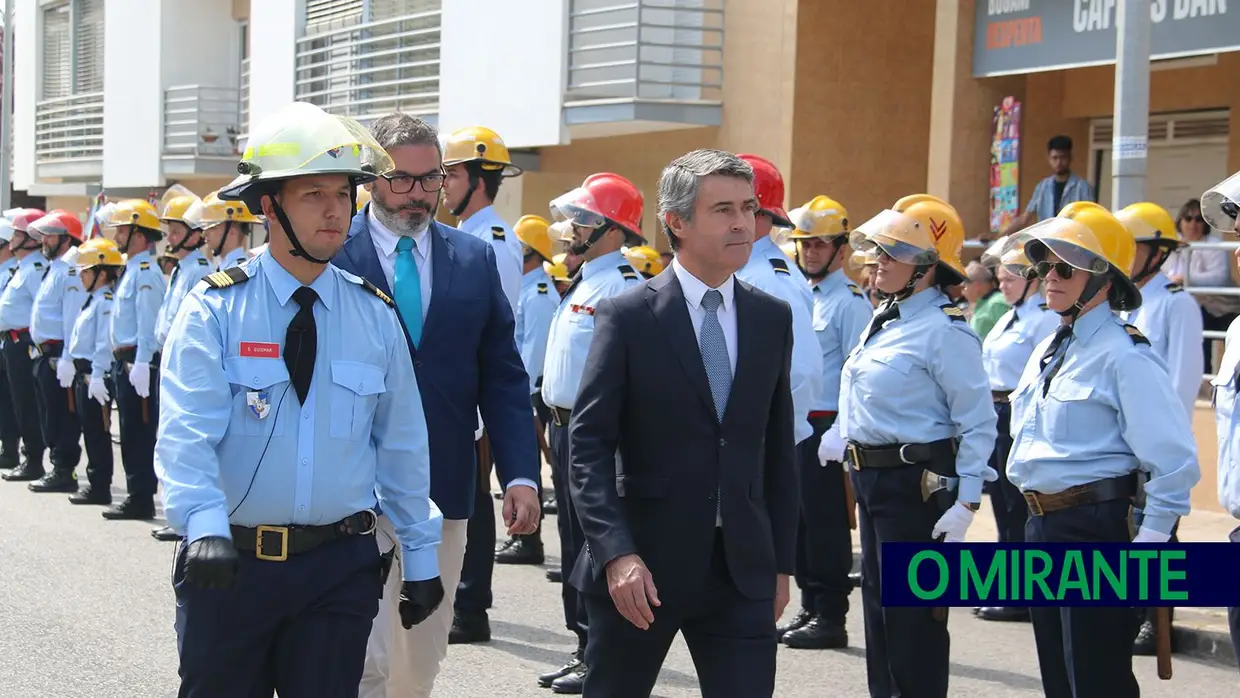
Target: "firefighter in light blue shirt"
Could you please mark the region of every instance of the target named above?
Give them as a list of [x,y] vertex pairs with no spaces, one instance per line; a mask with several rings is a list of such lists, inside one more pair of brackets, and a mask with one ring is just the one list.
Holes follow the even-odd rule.
[[206,243],[205,248],[219,271],[243,264],[249,259],[248,249],[253,226],[263,224],[263,219],[253,213],[243,201],[222,201],[214,191],[203,199],[201,208],[196,208],[194,216]]
[[[241,200],[270,216],[271,244],[256,260],[211,274],[187,296],[171,330],[161,381],[166,404],[160,414],[159,459],[168,522],[186,539],[179,547],[174,570],[182,694],[209,698],[261,694],[275,684],[289,695],[357,695],[367,640],[386,573],[374,537],[377,505],[392,521],[402,550],[400,615],[405,629],[425,620],[444,597],[436,552],[443,520],[430,498],[428,434],[408,344],[391,299],[370,284],[328,263],[347,237],[356,186],[391,170],[391,159],[357,122],[296,102],[256,126],[239,169],[243,174],[221,191],[223,201]],[[272,632],[277,627],[295,627],[297,632]]]
[[906,196],[850,233],[850,241],[855,248],[879,250],[873,284],[887,295],[843,366],[838,420],[823,437],[818,453],[822,462],[842,461],[846,449],[856,495],[862,547],[862,596],[865,624],[869,686],[872,695],[947,696],[950,642],[945,616],[930,608],[882,608],[879,550],[884,541],[962,542],[980,501],[984,483],[997,479],[989,464],[996,433],[996,415],[990,403],[988,381],[981,357],[981,342],[942,288],[961,283],[967,275],[959,257],[966,232],[956,211],[948,203],[928,194]]
[[[1133,235],[1110,212],[1095,203],[1079,202],[1067,205],[1058,215],[1016,235],[1042,283],[1049,308],[1063,318],[1053,337],[1039,344],[1011,398],[1013,447],[1008,462],[1008,477],[1023,493],[1031,514],[1025,530],[1028,542],[1129,542],[1129,511],[1144,498],[1143,509],[1132,517],[1140,526],[1133,542],[1167,543],[1179,517],[1189,514],[1189,492],[1199,479],[1195,444],[1189,421],[1160,360],[1139,330],[1122,322],[1115,312],[1136,310],[1142,295],[1128,275],[1136,253]],[[1140,690],[1132,671],[1133,642],[1137,628],[1132,608],[1079,607],[1075,608],[1036,607],[1031,609],[1044,691],[1049,696],[1094,695],[1137,696]]]
[[569,424],[593,335],[595,308],[599,302],[640,284],[642,278],[625,259],[621,250],[625,244],[640,245],[645,242],[640,233],[644,199],[639,191],[628,179],[613,173],[597,173],[587,178],[582,185],[550,202],[555,225],[551,228],[552,236],[568,244],[569,252],[585,259],[551,320],[545,359],[541,395],[551,414],[550,438],[563,571],[562,593],[566,626],[577,635],[578,647],[573,659],[558,672],[544,675],[554,689],[556,681],[583,686],[586,667],[579,661],[584,655],[588,623],[584,603],[567,579],[585,541],[569,493]]
[[191,194],[172,197],[166,201],[160,215],[160,220],[166,235],[166,256],[172,256],[175,265],[171,269],[155,332],[156,345],[160,350],[166,344],[170,328],[183,299],[200,280],[213,271],[214,266],[201,250],[205,242],[196,217],[202,215],[202,201]]
[[766,259],[777,270],[784,281],[800,294],[802,300],[810,313],[814,312],[814,303],[811,287],[802,271],[795,265],[789,266],[787,256],[772,237],[776,228],[787,230],[794,227],[783,207],[785,187],[782,175],[772,162],[760,156],[751,154],[738,154],[740,158],[751,166],[754,172],[754,191],[759,203],[759,209],[756,217],[755,238],[750,259]]
[[[9,389],[9,382],[3,356],[3,347],[6,340],[6,336],[0,335],[0,469],[12,469],[18,465],[18,457],[20,433]],[[8,246],[14,233],[11,217],[16,211],[0,213],[0,297],[16,272],[19,263]]]
[[14,213],[12,221],[14,232],[9,247],[18,261],[15,272],[0,296],[0,340],[3,344],[2,359],[8,382],[10,402],[22,445],[24,461],[0,477],[10,481],[36,481],[45,475],[43,463],[45,443],[38,417],[36,390],[33,374],[33,363],[38,351],[29,333],[36,294],[49,267],[38,240],[28,232],[29,225],[45,215],[43,211],[35,209],[21,209]]

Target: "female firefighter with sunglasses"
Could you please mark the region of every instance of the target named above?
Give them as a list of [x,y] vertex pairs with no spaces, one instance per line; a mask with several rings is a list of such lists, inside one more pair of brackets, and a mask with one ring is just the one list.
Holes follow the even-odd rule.
[[879,251],[873,284],[887,295],[842,368],[838,419],[823,436],[818,458],[824,463],[847,460],[858,505],[868,680],[871,696],[947,696],[950,642],[945,611],[926,607],[882,607],[879,548],[883,542],[961,542],[979,506],[984,482],[997,479],[989,464],[996,433],[996,415],[990,404],[989,382],[983,365],[981,342],[942,288],[963,282],[966,273],[959,257],[966,233],[955,209],[937,197],[921,194],[903,198],[849,234],[854,249]]
[[[1131,519],[1141,525],[1133,542],[1166,543],[1178,518],[1189,513],[1189,492],[1199,477],[1193,433],[1160,359],[1137,328],[1124,324],[1114,313],[1134,310],[1141,305],[1141,292],[1131,279],[1136,244],[1132,233],[1106,209],[1088,201],[1067,205],[1058,215],[1019,233],[1016,237],[1043,283],[1047,305],[1062,318],[1054,336],[1037,346],[1011,398],[1013,447],[1008,462],[1007,477],[1021,490],[1031,513],[1025,529],[1027,542],[1130,542],[1130,509],[1144,488],[1143,509]],[[1049,698],[1095,695],[1139,696],[1139,688],[1132,671],[1133,642],[1140,621],[1130,607],[1036,607],[1031,610],[1044,691]]]

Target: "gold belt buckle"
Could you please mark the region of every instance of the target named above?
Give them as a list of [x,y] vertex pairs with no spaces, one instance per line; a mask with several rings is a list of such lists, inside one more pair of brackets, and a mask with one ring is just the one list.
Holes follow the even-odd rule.
[[[257,559],[267,561],[282,562],[288,560],[288,541],[289,531],[288,527],[280,526],[271,526],[261,525],[256,527],[256,545],[255,554]],[[264,553],[264,534],[271,533],[280,534],[280,553],[271,555]]]
[[1023,494],[1024,498],[1030,510],[1030,513],[1035,516],[1043,516],[1044,513],[1039,499],[1036,493],[1028,492]]
[[847,447],[848,454],[850,459],[852,468],[855,470],[860,470],[862,466],[861,462],[860,451],[854,443],[849,443]]

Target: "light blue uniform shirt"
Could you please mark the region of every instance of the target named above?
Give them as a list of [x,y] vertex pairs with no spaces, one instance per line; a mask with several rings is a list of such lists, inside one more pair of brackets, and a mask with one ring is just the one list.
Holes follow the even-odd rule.
[[958,500],[972,503],[980,502],[983,483],[997,480],[997,473],[988,465],[996,436],[997,420],[981,355],[981,342],[962,317],[949,316],[942,306],[950,304],[953,312],[958,311],[941,291],[933,287],[921,291],[899,303],[900,317],[891,321],[865,344],[859,343],[844,365],[840,394],[841,435],[851,441],[868,447],[929,443],[950,438],[959,439],[956,468],[959,479]]
[[232,267],[241,265],[249,260],[249,256],[245,248],[241,247],[230,251],[224,254],[221,260],[218,261],[217,267],[214,271],[221,271]]
[[1044,300],[1040,293],[1033,293],[1017,307],[1010,308],[993,326],[983,342],[983,360],[991,391],[1010,392],[1016,388],[1038,343],[1053,335],[1061,320],[1059,315],[1045,307]]
[[102,379],[111,366],[113,356],[109,332],[114,299],[111,287],[103,287],[96,290],[88,296],[84,306],[77,315],[68,345],[69,358],[89,360],[92,364],[91,375],[92,379]]
[[18,262],[17,271],[0,296],[0,330],[17,330],[29,328],[33,314],[34,300],[48,267],[47,261],[40,251],[34,251]]
[[522,286],[517,308],[515,336],[522,361],[530,380],[530,395],[538,392],[537,384],[542,375],[551,323],[561,299],[551,278],[540,266],[522,276]]
[[821,347],[823,367],[823,379],[820,397],[813,409],[824,411],[838,411],[840,378],[845,360],[858,342],[872,315],[874,308],[861,290],[853,284],[842,269],[828,275],[812,288],[814,302],[813,327]]
[[130,257],[126,263],[125,270],[117,285],[110,333],[113,349],[131,346],[136,346],[135,363],[150,363],[156,350],[155,330],[165,290],[165,282],[162,273],[147,250]]
[[1048,396],[1043,396],[1044,377],[1040,359],[1053,339],[1048,338],[1037,346],[1012,398],[1012,444],[1007,467],[1008,479],[1022,491],[1054,494],[1074,486],[1126,475],[1138,470],[1149,473],[1142,526],[1169,535],[1177,517],[1189,514],[1189,493],[1200,477],[1193,432],[1160,360],[1148,345],[1135,343],[1120,320],[1105,303],[1078,317],[1071,336],[1046,365],[1049,372],[1061,355],[1066,357],[1049,387]]
[[1202,346],[1203,318],[1196,300],[1160,272],[1151,277],[1141,289],[1142,304],[1136,311],[1125,313],[1127,322],[1138,328],[1150,341],[1151,347],[1166,367],[1173,389],[1183,405],[1190,424],[1203,379],[1204,365]]
[[71,267],[61,259],[50,261],[50,269],[43,281],[35,298],[30,328],[32,340],[37,344],[55,340],[63,342],[69,339],[78,314],[87,297],[77,274],[77,269]]
[[283,356],[285,333],[299,306],[291,297],[301,285],[266,252],[243,267],[250,280],[218,290],[199,284],[185,299],[171,330],[160,375],[161,406],[156,451],[156,470],[164,490],[165,511],[171,527],[192,541],[208,536],[231,537],[229,525],[326,525],[379,504],[392,521],[401,545],[404,581],[418,581],[438,576],[437,552],[443,517],[430,499],[429,446],[423,409],[406,340],[394,310],[361,285],[360,279],[329,265],[310,286],[320,297],[313,310],[318,332],[318,347],[312,383],[304,406],[298,403]]
[[199,281],[212,272],[212,266],[210,262],[200,250],[194,250],[180,260],[173,272],[161,306],[155,332],[156,346],[161,349],[165,344],[174,319],[184,298]]
[[518,304],[522,281],[523,257],[522,245],[506,222],[497,214],[492,206],[487,206],[459,224],[459,229],[473,236],[488,242],[494,249],[498,271],[504,293],[515,313]]
[[[811,287],[807,279],[797,265],[789,260],[788,256],[780,249],[768,235],[755,241],[751,253],[751,263],[756,255],[782,264],[788,271],[787,277],[791,279],[794,287],[801,292],[801,296],[811,314],[814,310],[814,300]],[[781,271],[781,277],[785,276]]]
[[[823,357],[812,319],[812,293],[802,274],[800,283],[792,273],[795,269],[781,251],[778,259],[766,256],[760,244],[765,241],[773,247],[768,238],[755,242],[749,262],[736,273],[736,278],[789,304],[791,310],[793,341],[790,376],[790,385],[795,418],[794,437],[797,444],[812,436],[813,429],[808,420],[808,415],[820,401],[823,377]],[[805,296],[809,296],[809,303],[801,302]]]
[[1226,334],[1225,349],[1218,374],[1212,381],[1218,445],[1218,495],[1220,503],[1234,517],[1240,519],[1240,452],[1236,449],[1240,441],[1240,423],[1236,420],[1240,416],[1235,409],[1238,375],[1240,371],[1240,318],[1230,324]]
[[584,263],[579,271],[580,279],[557,308],[551,322],[543,371],[542,397],[547,405],[570,410],[574,407],[595,325],[594,311],[598,303],[640,283],[643,279],[628,263],[621,252],[617,250]]
[[15,257],[11,257],[0,263],[0,294],[5,289],[10,281],[14,276],[18,265],[18,261]]

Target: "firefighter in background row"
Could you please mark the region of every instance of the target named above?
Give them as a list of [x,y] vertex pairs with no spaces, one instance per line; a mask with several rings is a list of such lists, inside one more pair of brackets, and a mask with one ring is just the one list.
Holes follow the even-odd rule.
[[853,585],[849,578],[853,560],[845,477],[839,463],[820,464],[817,455],[820,438],[837,419],[841,370],[874,311],[863,291],[851,282],[844,271],[852,252],[848,245],[849,217],[843,205],[827,196],[818,196],[789,215],[795,226],[789,237],[795,247],[795,258],[810,283],[814,302],[813,325],[822,359],[822,390],[808,417],[814,434],[799,446],[801,509],[796,566],[797,585],[801,590],[801,610],[789,623],[776,630],[787,647],[803,649],[827,649],[848,647],[845,621]]
[[567,253],[561,253],[553,256],[551,260],[543,263],[544,272],[552,279],[561,298],[567,290],[572,280],[572,276],[566,263]]
[[104,518],[116,520],[130,519],[149,520],[155,516],[154,501],[157,485],[154,467],[154,451],[158,421],[158,375],[160,356],[155,337],[155,329],[166,288],[165,281],[152,255],[155,245],[163,236],[157,212],[149,202],[137,199],[118,202],[109,215],[106,225],[126,259],[125,270],[116,288],[110,330],[114,360],[112,371],[120,428],[122,463],[126,474],[127,496],[125,500],[103,512]]
[[[1062,318],[1054,336],[1038,345],[1011,398],[1013,447],[1008,461],[1008,477],[1023,493],[1031,514],[1025,529],[1029,543],[1166,543],[1180,517],[1189,514],[1189,491],[1200,478],[1191,426],[1160,360],[1138,328],[1124,324],[1115,312],[1133,311],[1141,305],[1141,292],[1128,276],[1136,255],[1133,235],[1108,210],[1092,202],[1073,202],[1057,215],[1019,233],[1016,238],[1043,284],[1048,307]],[[1102,695],[1129,698],[1141,695],[1131,666],[1137,622],[1132,607],[1036,607],[1031,609],[1044,694],[1050,698]],[[1130,522],[1140,526],[1133,539]]]
[[29,489],[36,492],[76,493],[78,489],[75,472],[81,457],[80,427],[71,407],[71,392],[74,373],[71,361],[63,355],[74,324],[86,297],[77,275],[77,269],[64,259],[82,240],[82,224],[76,215],[62,210],[56,210],[29,224],[28,235],[41,242],[44,256],[49,260],[49,268],[36,295],[30,330],[32,341],[37,348],[33,369],[43,436],[49,450],[52,472],[38,481],[30,483]]
[[114,470],[114,458],[110,427],[111,398],[114,386],[109,374],[112,368],[113,356],[109,334],[114,301],[113,289],[124,267],[124,261],[116,243],[105,238],[93,238],[80,245],[77,263],[78,279],[87,298],[76,318],[67,347],[68,355],[62,358],[74,367],[73,387],[78,420],[87,456],[87,483],[68,499],[75,505],[110,505],[112,501],[111,486]]
[[222,201],[214,191],[205,197],[194,209],[192,216],[205,241],[206,252],[215,263],[215,270],[222,271],[245,262],[249,259],[248,248],[253,226],[263,222],[261,218],[252,213],[242,201]]
[[[12,469],[18,465],[19,455],[20,432],[9,389],[9,383],[3,355],[3,346],[7,340],[6,336],[0,335],[0,469]],[[0,216],[0,297],[17,272],[18,260],[10,249],[10,242],[14,233],[10,211]]]
[[29,333],[35,297],[48,267],[39,242],[28,233],[29,225],[45,215],[43,211],[35,209],[21,209],[12,220],[14,233],[9,247],[18,261],[15,274],[0,296],[0,333],[3,343],[3,360],[9,383],[11,403],[20,436],[24,461],[0,477],[10,481],[33,481],[42,478],[45,473],[43,463],[45,444],[39,420],[33,372],[33,358],[37,353]]
[[665,267],[663,263],[661,254],[652,247],[644,245],[633,247],[626,247],[622,249],[625,259],[646,279],[652,278],[662,272]]

